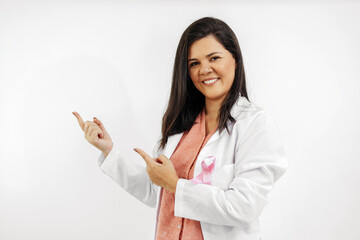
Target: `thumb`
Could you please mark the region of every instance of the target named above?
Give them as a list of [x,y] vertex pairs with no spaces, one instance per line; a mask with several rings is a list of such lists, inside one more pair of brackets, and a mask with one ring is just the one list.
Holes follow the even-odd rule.
[[166,164],[167,164],[171,161],[163,154],[162,154],[157,158],[161,163]]
[[100,120],[95,117],[93,117],[94,122],[98,125],[103,132],[104,133],[100,134],[100,138],[102,138],[105,136],[103,135],[108,135],[108,134],[104,126]]

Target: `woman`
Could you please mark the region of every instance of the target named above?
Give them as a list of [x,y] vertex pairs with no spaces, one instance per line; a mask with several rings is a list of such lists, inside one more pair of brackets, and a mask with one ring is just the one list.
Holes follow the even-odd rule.
[[175,60],[170,98],[162,123],[162,137],[154,148],[153,158],[140,149],[134,149],[146,161],[146,168],[123,158],[99,119],[94,118],[94,122],[88,121],[84,123],[78,113],[74,112],[88,141],[102,151],[99,160],[100,169],[132,195],[150,207],[158,207],[155,239],[203,239],[207,240],[232,239],[240,239],[247,240],[260,239],[260,229],[259,216],[267,202],[267,196],[274,184],[284,173],[287,165],[282,144],[275,124],[265,110],[256,106],[248,100],[242,56],[236,36],[227,24],[218,19],[207,17],[193,22],[184,32],[178,46]]

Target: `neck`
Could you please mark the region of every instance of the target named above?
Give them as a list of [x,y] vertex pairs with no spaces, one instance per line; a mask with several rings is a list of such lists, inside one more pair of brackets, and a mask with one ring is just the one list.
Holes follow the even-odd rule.
[[219,100],[213,100],[205,99],[205,110],[206,118],[208,119],[217,120],[218,117],[220,112],[221,102],[223,101]]

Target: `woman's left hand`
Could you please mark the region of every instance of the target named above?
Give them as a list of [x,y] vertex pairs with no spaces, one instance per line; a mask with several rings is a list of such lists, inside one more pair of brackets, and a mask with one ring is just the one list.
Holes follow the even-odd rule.
[[145,160],[147,166],[146,169],[149,177],[153,183],[166,189],[172,193],[175,193],[177,183],[179,179],[176,173],[176,171],[171,161],[166,156],[162,154],[157,158],[153,158],[143,151],[143,150],[136,148],[133,149]]

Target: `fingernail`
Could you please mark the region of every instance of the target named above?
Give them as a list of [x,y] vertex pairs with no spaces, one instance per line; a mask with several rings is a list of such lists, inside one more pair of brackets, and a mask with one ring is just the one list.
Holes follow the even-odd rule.
[[137,149],[135,148],[132,149],[136,152],[137,152]]

